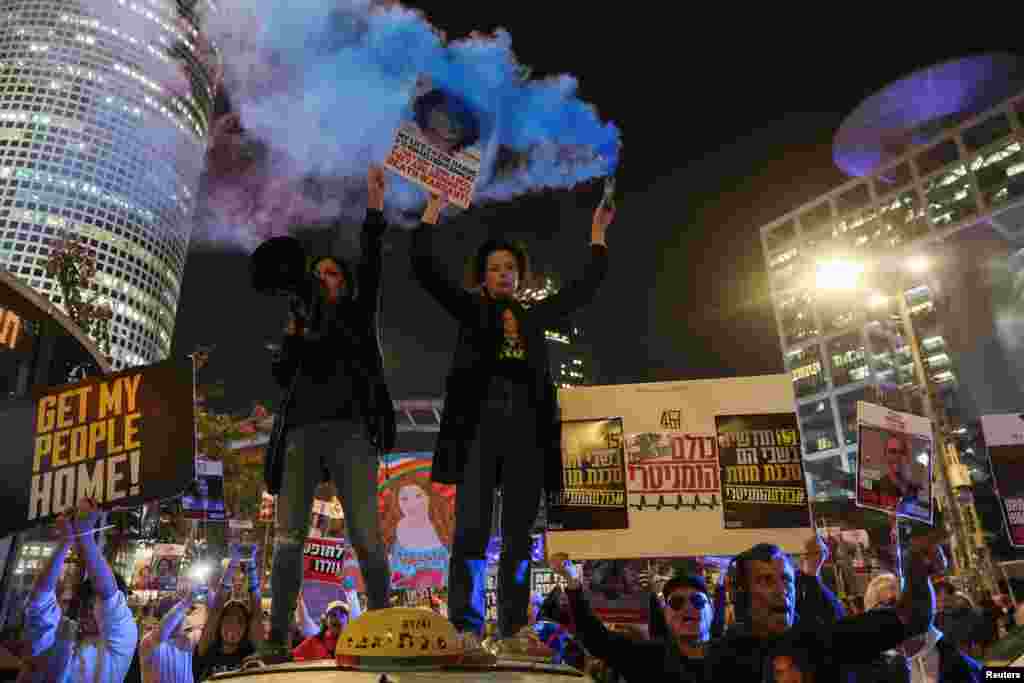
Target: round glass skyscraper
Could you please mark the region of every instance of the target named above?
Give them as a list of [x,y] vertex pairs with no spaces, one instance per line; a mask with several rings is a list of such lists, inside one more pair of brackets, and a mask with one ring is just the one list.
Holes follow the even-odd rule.
[[82,240],[96,259],[100,301],[112,305],[111,352],[114,369],[155,362],[169,355],[198,182],[203,166],[218,70],[218,57],[200,31],[203,15],[213,8],[204,0],[0,0],[0,266],[63,308],[59,285],[45,274],[45,264],[54,242],[64,233]]

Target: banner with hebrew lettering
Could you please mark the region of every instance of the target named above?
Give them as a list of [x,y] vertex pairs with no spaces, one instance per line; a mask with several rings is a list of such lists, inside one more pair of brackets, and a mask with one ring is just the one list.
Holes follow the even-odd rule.
[[628,529],[623,428],[621,417],[602,419],[563,421],[562,426],[562,467],[563,487],[549,502],[547,513],[547,528],[553,530]]
[[716,425],[723,506],[723,523],[725,529],[775,529],[808,527],[811,519],[802,460],[798,425],[795,413],[717,416]]
[[799,553],[814,533],[805,505],[802,526],[785,528],[725,527],[716,420],[717,416],[792,414],[795,402],[791,375],[781,374],[752,377],[562,388],[558,391],[562,422],[621,416],[625,438],[628,529],[557,530],[549,528],[546,540],[549,554],[564,552],[575,561],[736,555],[759,543],[774,543],[788,553]]

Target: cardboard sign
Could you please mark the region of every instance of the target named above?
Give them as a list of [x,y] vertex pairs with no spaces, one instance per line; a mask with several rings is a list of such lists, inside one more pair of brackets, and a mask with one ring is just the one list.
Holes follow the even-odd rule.
[[0,409],[0,428],[4,441],[4,476],[0,482],[0,495],[5,505],[5,514],[0,517],[0,537],[50,522],[56,515],[72,509],[83,496],[93,498],[103,507],[137,507],[150,500],[172,498],[181,494],[192,480],[194,453],[194,410],[191,362],[186,359],[165,362],[99,377],[90,377],[78,383],[37,389],[31,399],[6,403]]
[[609,415],[622,416],[626,440],[626,476],[629,524],[628,530],[550,531],[547,536],[548,553],[566,552],[572,560],[683,557],[738,554],[759,543],[775,543],[788,553],[800,553],[814,532],[808,519],[805,526],[785,529],[725,529],[718,457],[716,416],[792,413],[795,400],[789,374],[754,377],[623,385],[564,388],[558,392],[563,420],[602,418]]
[[856,491],[856,503],[860,506],[919,520],[930,524],[933,516],[932,479],[932,424],[927,418],[891,410],[884,407],[864,402],[857,402],[859,431]]

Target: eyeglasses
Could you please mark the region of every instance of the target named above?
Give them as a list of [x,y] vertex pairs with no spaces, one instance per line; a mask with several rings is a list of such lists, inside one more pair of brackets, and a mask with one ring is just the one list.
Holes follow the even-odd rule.
[[709,604],[709,599],[703,593],[695,592],[687,596],[683,594],[679,593],[674,594],[666,600],[666,605],[674,611],[681,611],[687,602],[696,609],[700,610]]

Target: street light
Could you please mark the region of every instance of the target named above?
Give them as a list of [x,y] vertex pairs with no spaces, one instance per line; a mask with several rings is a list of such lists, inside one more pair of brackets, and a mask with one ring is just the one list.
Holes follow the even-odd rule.
[[928,258],[922,255],[915,255],[908,260],[907,265],[910,271],[915,274],[922,274],[929,270],[930,264]]
[[864,265],[857,262],[839,259],[818,263],[816,270],[816,284],[818,289],[846,291],[854,290],[858,288],[860,277],[864,270]]
[[[951,437],[941,402],[937,398],[912,321],[903,286],[897,277],[895,296],[899,305],[899,317],[912,353],[916,374],[921,377],[926,417],[930,419],[936,432],[935,446],[943,457],[938,458],[937,477],[940,483],[938,502],[943,508],[948,504],[952,511],[951,529],[957,546],[962,549],[964,556],[970,558],[972,550],[961,517],[963,513],[957,491],[963,487],[964,467],[959,461],[955,443]],[[851,291],[858,289],[860,277],[865,271],[864,265],[855,261],[839,259],[819,262],[816,269],[818,290]],[[922,255],[914,255],[905,262],[905,269],[919,276],[929,270],[931,264],[928,258]],[[867,303],[873,309],[887,305],[890,298],[881,292],[874,292],[869,295]],[[967,565],[960,570],[972,570],[982,579],[982,571],[968,559]],[[872,280],[881,281],[886,275],[880,274]],[[967,511],[970,516],[976,515],[972,507]]]

